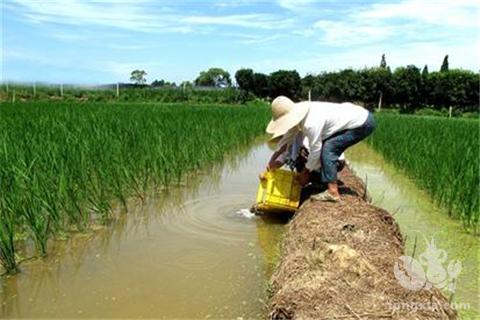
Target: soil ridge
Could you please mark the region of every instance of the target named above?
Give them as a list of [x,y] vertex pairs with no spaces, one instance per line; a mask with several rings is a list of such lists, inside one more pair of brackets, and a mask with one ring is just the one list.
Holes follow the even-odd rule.
[[338,203],[306,201],[288,224],[279,264],[271,278],[271,298],[269,306],[269,319],[457,319],[457,314],[445,296],[437,289],[413,291],[403,288],[394,275],[394,266],[404,253],[404,242],[398,225],[390,213],[369,203],[363,182],[347,167],[340,173],[342,200]]

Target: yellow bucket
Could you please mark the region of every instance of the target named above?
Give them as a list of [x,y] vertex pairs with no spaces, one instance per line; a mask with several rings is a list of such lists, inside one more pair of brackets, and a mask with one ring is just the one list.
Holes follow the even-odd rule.
[[264,174],[264,179],[261,180],[258,190],[256,204],[257,209],[261,211],[294,211],[298,208],[300,201],[301,186],[296,179],[297,174],[291,171],[280,169],[273,171],[269,171]]

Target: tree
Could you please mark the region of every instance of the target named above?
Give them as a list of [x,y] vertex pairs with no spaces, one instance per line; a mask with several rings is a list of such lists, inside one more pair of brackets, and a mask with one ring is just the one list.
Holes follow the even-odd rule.
[[470,71],[454,69],[447,72],[432,72],[429,77],[430,87],[430,99],[437,109],[446,108],[451,106],[455,107],[459,107],[464,111],[473,111],[478,110],[479,92],[479,74]]
[[380,68],[387,68],[386,57],[385,59],[385,54],[382,54],[380,66]]
[[202,71],[195,81],[195,85],[199,86],[222,87],[231,86],[230,74],[226,71],[220,68],[211,68],[207,71]]
[[404,112],[413,113],[419,106],[421,102],[420,100],[421,88],[422,81],[420,71],[416,66],[412,65],[408,65],[407,67],[400,67],[396,69],[393,75],[393,79],[395,90],[395,102],[401,105],[401,110]]
[[[372,92],[373,96],[373,100],[370,104],[376,103],[379,110],[381,110],[383,104],[391,101],[393,94],[392,79],[392,75],[391,71],[389,67],[371,68],[368,73],[368,75],[371,79],[373,85]],[[364,102],[369,103],[370,101],[366,101]]]
[[235,78],[238,86],[242,89],[246,91],[253,92],[254,90],[254,74],[252,69],[239,69],[235,74]]
[[161,79],[163,80],[154,80],[151,84],[152,87],[160,87],[165,86],[166,82],[165,84],[165,80]]
[[179,86],[182,88],[192,88],[193,86],[193,84],[189,81],[182,81]]
[[422,78],[424,78],[428,77],[429,72],[428,68],[428,64],[427,66],[426,64],[422,70]]
[[269,78],[266,74],[260,73],[254,73],[253,76],[253,84],[254,82],[253,89],[253,93],[258,97],[267,97],[269,94]]
[[146,78],[144,77],[148,74],[143,70],[139,70],[137,69],[133,71],[132,70],[130,80],[136,84],[137,85],[142,85],[146,83]]
[[301,92],[302,97],[308,97],[310,91],[312,93],[314,90],[316,79],[314,75],[310,74],[309,74],[302,78],[301,81],[301,88],[302,94]]
[[449,68],[448,55],[448,53],[444,58],[441,68],[440,67],[440,72],[448,72]]
[[300,97],[301,91],[301,78],[296,70],[280,70],[270,74],[269,81],[269,93],[272,98],[277,96],[282,95],[286,96],[292,99],[296,99]]
[[429,72],[428,67],[429,66],[425,65],[422,71],[421,76],[422,83],[421,90],[421,98],[422,104],[427,105],[427,107],[430,103],[430,97],[431,87],[429,79]]

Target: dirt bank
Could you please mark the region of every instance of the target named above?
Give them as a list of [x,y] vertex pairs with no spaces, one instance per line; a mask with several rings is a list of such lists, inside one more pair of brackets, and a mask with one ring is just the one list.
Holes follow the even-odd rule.
[[398,226],[390,214],[384,210],[370,204],[364,200],[364,185],[354,174],[346,167],[341,174],[343,200],[339,203],[330,203],[306,201],[289,224],[283,245],[281,261],[271,280],[272,295],[269,317],[275,319],[456,319],[456,312],[449,305],[447,299],[437,289],[429,290],[411,291],[402,287],[396,279],[393,271],[395,264],[404,251],[404,244]]

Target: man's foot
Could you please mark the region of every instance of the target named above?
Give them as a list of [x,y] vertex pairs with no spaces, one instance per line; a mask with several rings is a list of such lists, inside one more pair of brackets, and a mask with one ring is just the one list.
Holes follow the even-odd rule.
[[324,192],[312,195],[310,198],[314,201],[324,201],[333,202],[337,202],[341,199],[340,198],[339,196],[335,196],[331,194],[327,191],[324,191]]

